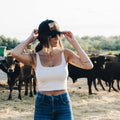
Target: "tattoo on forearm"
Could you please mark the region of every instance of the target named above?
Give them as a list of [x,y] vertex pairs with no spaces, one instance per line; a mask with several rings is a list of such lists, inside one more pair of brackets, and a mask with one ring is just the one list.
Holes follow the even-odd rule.
[[84,62],[81,61],[81,63],[89,63],[90,61],[89,60]]

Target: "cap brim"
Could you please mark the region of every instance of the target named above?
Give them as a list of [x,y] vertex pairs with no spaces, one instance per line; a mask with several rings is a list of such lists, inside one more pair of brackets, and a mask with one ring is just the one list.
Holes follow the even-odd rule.
[[52,30],[54,31],[51,31],[49,35],[54,35],[64,33],[64,32],[56,30]]

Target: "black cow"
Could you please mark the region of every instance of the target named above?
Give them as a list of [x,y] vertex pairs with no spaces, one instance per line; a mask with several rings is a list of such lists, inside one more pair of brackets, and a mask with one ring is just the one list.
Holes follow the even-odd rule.
[[[14,85],[16,85],[14,84],[18,82],[18,89],[19,93],[18,98],[21,99],[21,87],[24,81],[25,85],[25,95],[29,94],[28,93],[28,83],[30,83],[30,96],[34,96],[32,94],[32,78],[36,78],[35,75],[34,71],[31,66],[25,65],[21,63],[16,60],[11,56],[9,56],[4,59],[6,60],[1,60],[0,67],[1,70],[3,70],[3,72],[7,73],[8,83],[10,91],[9,97],[8,98],[9,100],[12,99],[12,91]],[[34,85],[34,94],[36,94],[36,81],[37,80],[33,79]]]
[[[106,62],[109,63],[113,63],[120,62],[120,54],[117,54],[113,55],[105,55],[106,58],[110,60]],[[120,80],[119,79],[116,79],[117,81],[118,90],[119,88],[120,90],[119,83]],[[108,80],[104,82],[106,82],[106,86],[108,86],[108,81]]]
[[114,81],[116,79],[118,83],[117,82],[118,89],[120,89],[119,85],[120,75],[120,62],[114,62],[110,63],[106,63],[105,68],[106,69],[103,69],[100,76],[102,80],[103,79],[105,82],[106,80],[109,84],[109,93],[111,90],[112,87],[113,89],[113,90],[117,91],[118,90],[114,88]]
[[[83,78],[83,77],[87,78],[88,86],[89,90],[89,94],[92,94],[92,88],[91,90],[92,82],[93,80],[94,82],[97,77],[98,79],[100,75],[100,71],[101,72],[103,68],[103,64],[106,63],[104,62],[108,60],[103,56],[97,56],[99,57],[94,57],[90,58],[94,66],[93,69],[89,70],[82,69],[74,66],[70,64],[68,64],[69,76],[70,77],[72,78],[74,84],[78,78]],[[96,91],[97,89],[96,84],[95,86]]]

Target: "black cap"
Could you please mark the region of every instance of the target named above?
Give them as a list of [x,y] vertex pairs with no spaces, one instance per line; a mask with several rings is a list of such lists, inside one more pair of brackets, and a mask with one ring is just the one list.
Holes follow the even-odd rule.
[[52,20],[48,20],[48,19],[44,21],[39,25],[38,32],[39,36],[41,34],[45,34],[49,36],[58,34],[62,33],[59,28],[58,24],[54,21]]

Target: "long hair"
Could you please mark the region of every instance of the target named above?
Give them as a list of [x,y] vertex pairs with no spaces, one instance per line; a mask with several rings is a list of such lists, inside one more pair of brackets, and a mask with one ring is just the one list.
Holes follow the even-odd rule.
[[[45,34],[40,34],[42,35],[39,35],[37,39],[39,40],[39,42],[35,49],[36,52],[40,51],[41,49],[42,51],[43,46],[47,47],[48,48],[47,51],[48,55],[49,54],[51,50],[51,47],[50,42],[51,36],[49,36]],[[59,41],[59,46],[63,51],[63,46],[60,40]]]
[[45,46],[49,48],[49,42],[48,44],[49,39],[48,41],[49,38],[50,37],[44,34],[41,34],[40,36],[39,34],[37,38],[39,42],[35,49],[36,51],[37,52],[41,50],[42,50],[43,46]]

